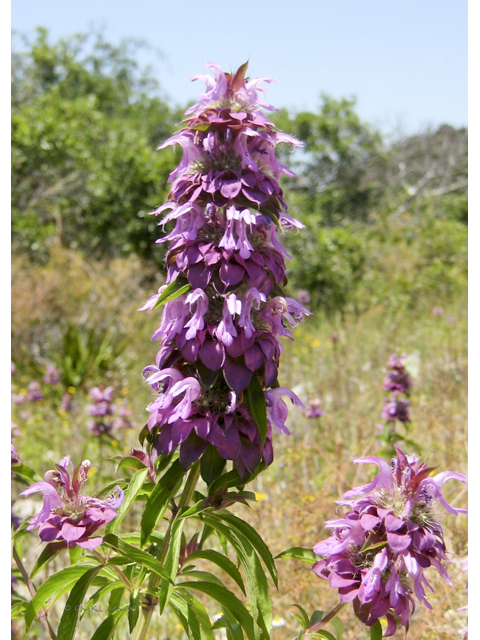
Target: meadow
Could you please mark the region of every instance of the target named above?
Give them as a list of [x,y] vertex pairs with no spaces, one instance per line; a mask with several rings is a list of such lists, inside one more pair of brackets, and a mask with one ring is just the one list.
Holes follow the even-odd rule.
[[[184,110],[166,103],[135,60],[135,47],[109,45],[101,35],[80,35],[51,44],[43,28],[23,52],[14,52],[12,95],[13,254],[12,263],[12,437],[17,459],[13,458],[12,521],[18,555],[26,570],[13,569],[14,638],[48,638],[30,602],[34,592],[71,564],[100,558],[103,564],[92,568],[92,585],[101,588],[89,598],[104,610],[84,612],[79,623],[65,612],[69,589],[77,596],[84,577],[49,594],[48,619],[62,639],[112,638],[111,615],[100,630],[107,604],[143,603],[144,610],[134,638],[224,640],[226,629],[209,625],[222,613],[202,592],[195,600],[168,600],[200,613],[202,629],[168,610],[162,620],[148,617],[158,601],[159,582],[169,594],[168,578],[176,579],[187,542],[205,516],[202,538],[227,509],[251,524],[275,556],[292,547],[311,548],[329,535],[324,523],[343,513],[336,503],[347,489],[373,479],[372,467],[353,464],[352,458],[370,456],[393,457],[392,437],[409,455],[415,453],[439,469],[467,474],[467,131],[447,125],[391,140],[357,117],[354,100],[323,97],[318,113],[278,111],[272,118],[276,126],[304,143],[292,153],[276,149],[285,174],[279,187],[277,159],[249,141],[258,162],[245,184],[263,184],[270,196],[257,193],[258,208],[241,194],[237,214],[235,251],[277,253],[277,275],[264,296],[249,281],[202,284],[191,293],[207,299],[205,322],[216,328],[209,345],[219,347],[220,318],[227,304],[242,304],[257,292],[257,329],[264,331],[270,317],[272,345],[285,328],[289,298],[299,299],[313,312],[293,329],[294,342],[283,336],[279,375],[267,384],[267,365],[275,365],[273,356],[257,357],[246,384],[211,373],[209,366],[174,349],[168,375],[202,394],[194,411],[218,411],[223,429],[233,411],[237,425],[253,424],[255,435],[248,442],[242,431],[242,451],[265,445],[268,415],[272,422],[278,385],[292,390],[308,407],[288,406],[287,434],[273,433],[274,462],[260,474],[234,476],[232,485],[240,491],[231,505],[220,489],[204,498],[187,482],[179,499],[179,484],[164,480],[182,461],[162,450],[155,470],[132,458],[148,416],[145,408],[157,398],[141,373],[154,362],[159,345],[150,341],[161,320],[161,310],[138,311],[165,282],[165,247],[154,242],[173,228],[160,229],[148,214],[167,199],[167,178],[181,158],[170,149],[157,153],[154,148],[177,130]],[[123,543],[141,546],[123,554],[106,539],[110,559],[74,548],[49,557],[37,572],[35,561],[42,548],[35,532],[25,533],[25,521],[40,510],[40,496],[19,497],[20,492],[68,454],[76,464],[90,459],[88,495],[99,492],[96,508],[106,509],[104,485],[128,487],[127,512],[121,512]],[[409,640],[463,640],[467,638],[467,517],[434,512],[444,528],[451,587],[430,567],[432,611],[419,604],[410,621]],[[273,606],[273,639],[288,640],[300,634],[297,604],[309,613],[331,610],[339,594],[298,559],[278,558],[279,588],[269,581]],[[234,122],[225,133],[217,122],[211,125],[223,141],[217,156],[198,150],[209,126],[193,124],[189,139],[202,159],[183,166],[187,182],[218,163],[227,188],[214,215],[182,220],[202,230],[182,228],[190,243],[214,233],[212,245],[227,242],[227,207],[233,174],[247,170],[237,156],[241,137]],[[251,611],[238,608],[256,640],[271,610],[266,581],[253,546],[250,557],[238,555],[249,584],[250,602],[241,595],[238,570],[224,557],[228,577],[200,557],[189,574],[215,590],[225,584]],[[382,383],[392,354],[405,355],[412,382],[408,423],[387,424],[381,415],[387,395]],[[226,481],[224,459],[239,461],[210,442],[198,489],[199,493]],[[282,229],[282,193],[292,214],[306,228],[277,236],[291,255],[285,280],[273,222]],[[370,635],[348,607],[341,612],[344,640]],[[443,489],[448,503],[467,506],[467,485],[449,481]],[[273,124],[263,125],[258,112],[249,132],[276,141]],[[144,536],[143,504],[153,508],[159,494],[157,520]],[[117,638],[126,639],[138,620],[128,613],[128,622],[117,615]],[[210,548],[236,558],[219,527]],[[246,354],[224,354],[225,363],[246,368]],[[191,289],[181,270],[172,299]],[[229,82],[236,92],[245,83],[245,64]],[[228,640],[242,638],[241,615],[228,631]],[[160,524],[168,504],[172,517],[163,539]],[[182,521],[193,496],[200,510]],[[200,461],[194,460],[187,478],[198,478]],[[181,411],[177,393],[167,411]],[[203,326],[202,315],[181,328]],[[186,438],[197,444],[204,437],[189,431]],[[235,320],[248,339],[244,317]],[[201,205],[215,208],[205,193]],[[327,628],[340,640],[342,628]],[[24,612],[32,624],[28,630],[21,619]],[[247,494],[242,478],[250,478]],[[404,638],[402,628],[391,637]]]

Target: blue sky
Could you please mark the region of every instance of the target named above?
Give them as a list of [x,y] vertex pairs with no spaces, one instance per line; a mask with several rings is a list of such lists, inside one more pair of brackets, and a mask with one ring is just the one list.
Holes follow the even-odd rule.
[[48,27],[53,39],[97,27],[104,27],[106,37],[114,43],[125,37],[142,38],[164,54],[162,59],[151,53],[142,59],[151,62],[164,91],[173,101],[182,104],[196,96],[203,88],[201,83],[189,83],[186,78],[203,72],[202,62],[219,62],[226,70],[234,69],[248,59],[250,76],[270,76],[278,81],[270,87],[268,97],[273,104],[297,110],[318,108],[322,91],[337,97],[356,95],[361,117],[387,130],[393,130],[399,124],[407,131],[417,130],[429,124],[436,125],[445,122],[458,126],[467,125],[467,0],[306,0],[266,0],[223,3],[210,0],[177,2],[160,0],[83,0],[79,3],[60,0],[12,0],[12,29],[31,34],[38,25]]
[[104,27],[106,37],[115,44],[123,37],[142,38],[163,53],[163,59],[152,53],[142,55],[142,61],[152,63],[163,90],[175,102],[183,104],[203,90],[203,83],[190,83],[185,78],[203,72],[202,62],[218,61],[227,71],[250,59],[249,75],[274,77],[278,82],[270,87],[268,98],[273,104],[297,110],[318,108],[322,91],[337,97],[357,95],[360,116],[386,130],[393,130],[400,124],[405,131],[415,131],[429,124],[436,125],[445,122],[458,126],[467,125],[467,0],[459,0],[279,0],[215,2],[211,0],[177,2],[160,0],[83,0],[79,3],[60,0],[12,0],[12,28],[31,35],[38,25],[47,26],[53,39],[97,27]]

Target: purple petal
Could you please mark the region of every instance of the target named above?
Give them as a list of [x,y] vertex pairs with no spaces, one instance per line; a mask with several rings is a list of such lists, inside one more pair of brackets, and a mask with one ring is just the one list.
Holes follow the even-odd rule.
[[215,342],[214,340],[206,339],[199,351],[199,357],[203,364],[209,369],[213,371],[218,371],[223,365],[225,357],[225,350],[223,344],[219,342]]
[[375,489],[385,489],[389,490],[393,489],[393,481],[392,472],[389,464],[381,458],[373,456],[360,458],[353,458],[353,463],[375,463],[379,468],[379,472],[372,482],[362,486],[357,486],[343,494],[343,498],[352,498],[359,495],[363,495]]
[[224,376],[227,383],[237,394],[246,389],[250,382],[253,373],[244,365],[237,361],[227,356],[225,360],[224,369]]

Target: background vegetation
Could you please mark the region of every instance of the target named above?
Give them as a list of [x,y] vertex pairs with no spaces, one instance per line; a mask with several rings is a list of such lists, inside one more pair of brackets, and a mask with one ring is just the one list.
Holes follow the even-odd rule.
[[[383,401],[382,380],[385,363],[392,352],[417,353],[420,365],[412,397],[410,438],[440,468],[466,472],[466,341],[467,131],[446,125],[392,141],[358,118],[353,100],[337,100],[323,94],[318,113],[279,111],[273,118],[280,128],[304,141],[303,151],[283,152],[282,160],[298,174],[283,185],[290,213],[305,222],[307,229],[284,239],[293,259],[288,266],[290,295],[308,290],[314,315],[296,331],[295,343],[286,345],[279,381],[293,388],[304,400],[321,398],[325,416],[308,420],[300,410],[291,411],[290,437],[276,437],[274,465],[257,480],[257,505],[247,514],[275,553],[294,545],[312,546],[326,535],[323,522],[335,514],[334,500],[368,473],[351,464],[351,457],[376,453],[379,417]],[[181,121],[183,111],[162,99],[153,79],[135,64],[136,44],[110,45],[99,35],[74,37],[51,44],[45,30],[39,30],[35,39],[13,54],[12,96],[13,312],[12,358],[16,366],[14,393],[24,394],[30,381],[41,381],[49,362],[59,368],[61,384],[44,390],[44,400],[14,407],[14,419],[22,434],[15,440],[20,457],[41,474],[68,451],[75,459],[87,456],[97,461],[135,445],[150,396],[140,374],[157,352],[149,340],[160,319],[136,311],[163,281],[163,249],[154,243],[160,232],[149,213],[166,199],[168,174],[178,162],[173,151],[154,151]],[[450,517],[446,523],[455,589],[435,583],[434,616],[414,615],[410,639],[452,639],[462,637],[466,614],[456,610],[466,603],[465,578],[457,561],[466,554],[466,519]],[[299,601],[308,611],[336,604],[324,583],[292,560],[279,560],[281,590],[274,596],[278,627],[272,637],[291,638],[297,632],[290,605]],[[102,442],[87,435],[86,390],[97,384],[115,385],[118,402],[130,407],[138,428],[119,432],[113,441]],[[114,471],[108,460],[95,469],[97,486]],[[345,615],[347,640],[358,637],[360,625]],[[74,400],[72,412],[63,411],[59,397],[68,389]],[[162,629],[155,637],[181,637],[176,629]],[[30,515],[24,501],[13,506],[22,516]],[[90,637],[87,617],[80,637]]]

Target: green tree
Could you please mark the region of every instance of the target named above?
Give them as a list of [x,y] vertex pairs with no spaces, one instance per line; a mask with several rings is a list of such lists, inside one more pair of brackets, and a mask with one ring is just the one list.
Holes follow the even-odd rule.
[[156,95],[157,85],[148,73],[139,69],[134,57],[141,44],[127,41],[117,47],[106,43],[101,34],[73,36],[50,45],[46,29],[38,29],[34,43],[27,43],[27,51],[14,52],[12,86],[12,164],[13,246],[38,258],[45,257],[51,244],[59,241],[68,247],[80,249],[90,256],[99,258],[134,253],[160,261],[162,252],[151,243],[158,234],[155,218],[148,223],[143,219],[165,199],[168,176],[175,163],[173,152],[155,153],[155,147],[170,135],[181,114]]

